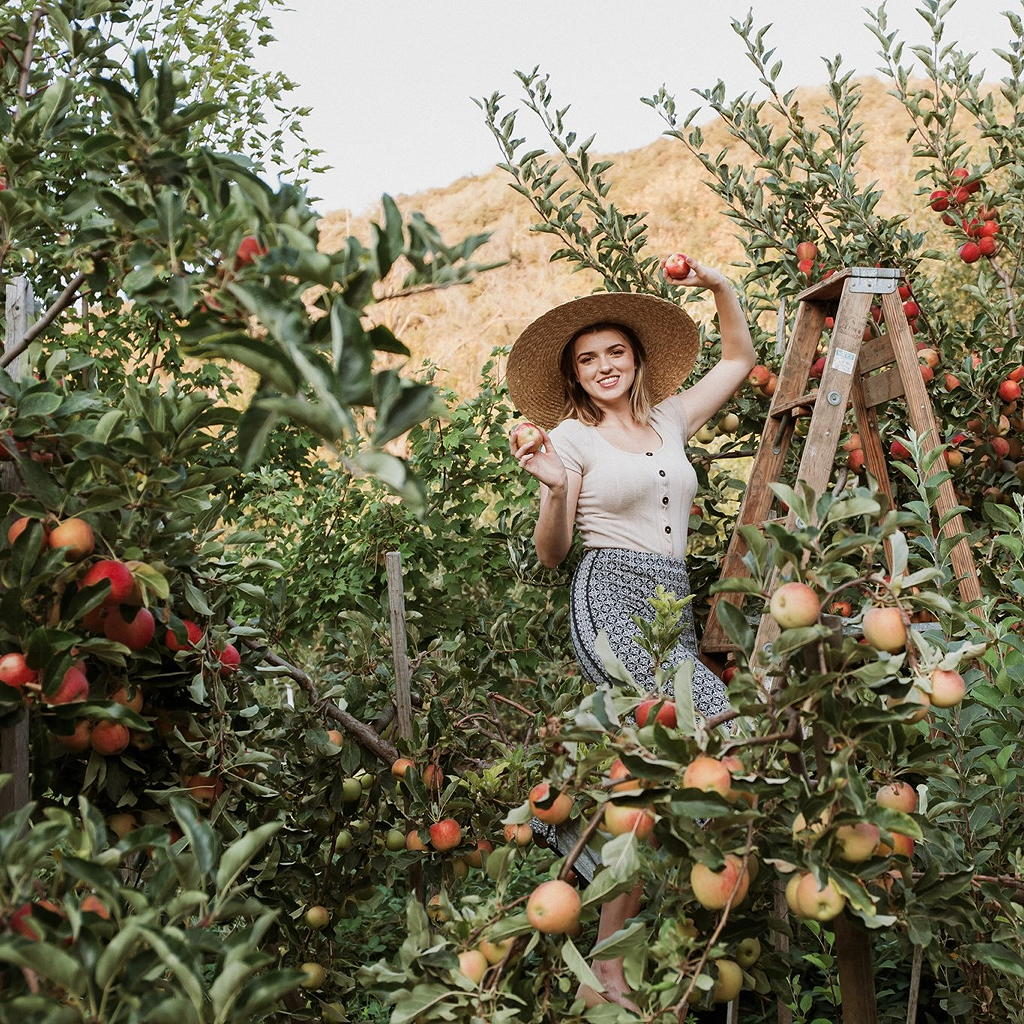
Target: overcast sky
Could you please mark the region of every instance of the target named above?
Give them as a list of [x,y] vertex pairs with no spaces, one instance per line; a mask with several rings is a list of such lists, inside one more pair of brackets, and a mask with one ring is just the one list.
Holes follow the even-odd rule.
[[[612,152],[639,147],[655,139],[664,127],[658,114],[638,101],[664,83],[684,112],[700,103],[690,90],[724,80],[728,96],[758,88],[755,71],[730,23],[751,8],[750,0],[635,0],[630,8],[620,0],[504,0],[293,0],[292,12],[275,14],[276,42],[261,53],[264,66],[280,69],[300,85],[292,102],[313,108],[306,130],[310,143],[323,149],[332,170],[314,180],[312,191],[322,212],[343,208],[362,211],[385,191],[395,195],[447,184],[464,175],[484,172],[498,160],[497,147],[472,99],[500,91],[511,99],[520,95],[513,71],[538,66],[550,74],[555,103],[572,106],[568,120],[581,136],[596,132],[595,151]],[[774,24],[767,38],[784,62],[783,87],[824,82],[823,55],[843,54],[844,65],[868,75],[880,64],[877,41],[865,26],[864,0],[762,0],[753,4],[755,24]],[[979,54],[990,75],[1002,75],[1002,63],[990,54],[993,46],[1006,46],[1010,31],[1001,10],[1020,7],[1019,0],[961,0],[951,15],[948,38]],[[910,45],[927,43],[930,36],[913,0],[890,0],[889,30],[899,30]]]

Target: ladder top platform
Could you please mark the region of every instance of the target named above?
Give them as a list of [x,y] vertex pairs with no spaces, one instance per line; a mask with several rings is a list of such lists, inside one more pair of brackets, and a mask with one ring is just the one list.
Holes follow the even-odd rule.
[[[884,284],[887,291],[889,281],[899,281],[902,277],[902,272],[896,268],[860,267],[849,267],[838,271],[829,277],[810,286],[799,293],[794,299],[798,302],[808,300],[817,302],[835,300],[840,298],[846,279],[859,282]],[[876,290],[870,287],[863,290]]]

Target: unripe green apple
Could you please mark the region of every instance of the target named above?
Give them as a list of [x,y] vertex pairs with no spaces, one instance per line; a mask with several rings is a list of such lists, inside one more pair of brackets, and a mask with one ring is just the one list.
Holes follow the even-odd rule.
[[760,941],[755,937],[747,937],[737,944],[735,952],[735,960],[742,968],[747,969],[755,964],[761,956],[762,948]]
[[300,970],[305,974],[305,978],[300,982],[300,987],[308,989],[314,989],[322,987],[326,980],[327,974],[326,969],[321,965],[317,963],[308,962],[301,965]]
[[736,962],[724,958],[713,961],[717,971],[717,977],[712,992],[712,1001],[716,1003],[726,1003],[731,1002],[737,998],[742,988],[742,970]]
[[311,907],[306,911],[305,920],[308,926],[316,931],[326,927],[330,920],[330,913],[328,909],[321,905],[316,905]]
[[343,780],[341,788],[341,800],[346,803],[359,801],[363,793],[363,789],[359,780],[355,778],[347,778]]

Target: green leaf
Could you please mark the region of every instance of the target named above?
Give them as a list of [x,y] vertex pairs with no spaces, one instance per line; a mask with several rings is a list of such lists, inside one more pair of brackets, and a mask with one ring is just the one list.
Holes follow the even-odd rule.
[[635,920],[633,922],[615,932],[596,944],[591,951],[591,957],[595,959],[615,959],[626,955],[639,949],[645,949],[648,943],[648,929],[644,922]]
[[10,941],[0,941],[0,961],[30,968],[43,977],[72,992],[79,994],[83,992],[86,984],[85,974],[81,964],[61,948],[42,941],[38,942],[16,944]]
[[244,835],[225,850],[217,873],[216,884],[219,894],[228,888],[256,855],[283,826],[282,821],[274,821],[263,825]]
[[980,962],[1013,977],[1024,978],[1024,960],[1010,949],[1000,943],[976,943],[965,947],[963,952],[969,957],[976,959]]
[[590,987],[600,994],[604,992],[603,986],[578,950],[570,937],[566,936],[563,941],[561,949],[561,954],[563,961],[581,983]]
[[601,860],[605,868],[616,881],[624,881],[635,878],[640,866],[637,837],[631,831],[612,838],[603,845],[601,851]]
[[173,796],[170,802],[171,809],[189,842],[189,846],[195,856],[198,869],[203,877],[210,877],[216,864],[219,850],[219,839],[209,824],[200,819],[190,800],[179,796]]

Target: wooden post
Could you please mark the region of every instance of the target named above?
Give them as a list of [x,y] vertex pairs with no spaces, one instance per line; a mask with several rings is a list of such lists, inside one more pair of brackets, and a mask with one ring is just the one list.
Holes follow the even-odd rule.
[[835,933],[844,1024],[877,1024],[878,1020],[871,943],[870,935],[863,925],[848,912],[844,910],[833,922]]
[[[22,714],[17,723],[0,729],[0,774],[11,774],[12,780],[0,790],[0,816],[16,811],[30,801],[29,723],[27,714]],[[32,312],[33,299],[32,290],[27,278],[19,275],[6,285],[6,348],[16,345],[28,330]],[[8,492],[20,490],[21,482],[12,462],[4,464],[0,470],[0,488]],[[8,365],[7,372],[14,378],[19,378],[23,372],[25,361],[23,353]]]
[[399,737],[403,739],[412,739],[411,704],[411,683],[407,649],[406,622],[401,558],[400,551],[386,552],[385,560],[388,586],[389,608],[396,687],[396,706]]

